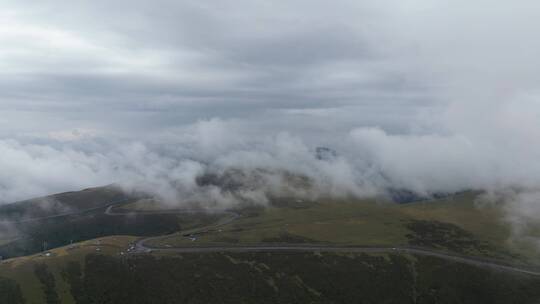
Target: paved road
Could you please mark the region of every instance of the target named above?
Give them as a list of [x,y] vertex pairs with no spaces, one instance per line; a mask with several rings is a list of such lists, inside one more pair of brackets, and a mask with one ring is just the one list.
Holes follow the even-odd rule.
[[[540,271],[513,266],[507,264],[503,261],[485,258],[464,256],[437,251],[428,248],[406,247],[376,247],[354,246],[325,245],[315,244],[277,244],[214,246],[172,247],[157,247],[146,244],[152,240],[157,240],[171,236],[162,236],[143,238],[137,241],[134,248],[133,253],[167,252],[178,253],[197,253],[220,252],[341,252],[364,253],[404,253],[416,255],[436,257],[446,260],[495,270],[540,276]],[[179,232],[172,235],[180,235],[185,237],[194,234],[207,232],[230,223],[239,218],[239,214],[229,211],[222,210],[221,212],[229,216],[210,226]],[[188,212],[194,212],[192,209]]]
[[[209,226],[202,227],[178,232],[170,235],[151,237],[141,239],[136,242],[135,247],[134,253],[138,253],[147,252],[154,250],[161,250],[161,248],[156,248],[145,245],[145,243],[153,240],[157,240],[165,238],[172,236],[177,235],[184,237],[188,237],[191,235],[205,233],[216,229],[220,227],[229,224],[241,216],[239,214],[231,211],[223,210],[216,211],[212,211],[216,214],[222,214],[227,216],[221,218],[215,223]],[[195,210],[190,210],[190,213],[195,213]],[[181,250],[183,248],[176,248]],[[197,212],[201,212],[199,209]]]
[[115,205],[123,203],[131,199],[132,198],[126,198],[120,200],[109,202],[99,206],[81,210],[79,210],[72,212],[58,214],[47,216],[31,218],[21,219],[23,220],[7,221],[2,221],[2,223],[12,224],[16,224],[32,222],[45,220],[49,219],[65,217],[69,216],[78,215],[108,207],[110,207],[106,209],[108,210]]
[[[461,263],[492,269],[509,272],[521,273],[531,275],[540,276],[540,272],[534,270],[508,265],[503,262],[475,257],[462,256],[446,253],[425,248],[397,247],[371,247],[307,244],[267,245],[245,246],[241,245],[235,246],[207,246],[181,247],[165,248],[146,245],[148,241],[155,240],[168,237],[169,235],[162,236],[143,238],[136,242],[133,253],[162,252],[189,253],[220,252],[342,252],[365,253],[406,253],[415,255],[430,256]],[[109,202],[98,207],[91,208],[74,212],[8,222],[9,223],[22,223],[49,219],[82,214],[87,212],[101,209],[107,207],[104,213],[109,216],[126,216],[134,214],[154,215],[161,214],[194,214],[204,212],[203,210],[193,210],[189,209],[177,210],[162,210],[138,212],[120,212],[114,211],[113,207],[130,199],[123,199],[117,201]],[[241,216],[237,213],[226,210],[217,210],[213,213],[227,215],[212,225],[184,231],[173,234],[174,235],[188,236],[192,234],[203,233],[208,232],[222,226],[229,224]]]
[[128,211],[124,210],[119,211],[112,209],[119,206],[117,205],[111,205],[105,210],[105,214],[111,216],[117,216],[140,215],[152,215],[175,214],[199,214],[203,213],[204,214],[233,214],[237,217],[237,214],[229,211],[216,209],[209,210],[199,209],[178,209],[156,210],[130,210]]

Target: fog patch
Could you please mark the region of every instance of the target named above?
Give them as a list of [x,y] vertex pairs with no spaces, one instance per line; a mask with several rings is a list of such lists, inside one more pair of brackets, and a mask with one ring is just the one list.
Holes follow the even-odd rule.
[[481,208],[487,206],[495,206],[500,207],[503,212],[503,221],[509,224],[510,232],[510,236],[508,240],[509,245],[523,248],[523,246],[530,247],[540,250],[540,189],[509,188],[486,191],[478,197],[475,203]]

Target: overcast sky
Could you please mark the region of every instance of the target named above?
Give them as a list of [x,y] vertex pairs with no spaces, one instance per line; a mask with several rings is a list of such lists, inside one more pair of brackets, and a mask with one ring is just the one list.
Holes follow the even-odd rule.
[[[422,107],[431,107],[442,101],[431,95],[434,88],[443,84],[434,82],[427,60],[443,47],[455,37],[429,42],[431,38],[464,30],[460,23],[446,15],[447,8],[413,4],[381,7],[358,1],[285,1],[281,4],[267,1],[79,1],[67,5],[64,1],[40,1],[33,5],[10,0],[2,7],[0,19],[2,112],[2,132],[7,136],[76,130],[108,136],[111,132],[156,131],[215,117],[250,119],[275,125],[277,118],[285,130],[292,128],[321,129],[320,116],[338,118],[334,127],[349,128],[354,125],[380,125],[399,132],[411,126],[407,123]],[[448,22],[438,28],[424,29],[425,17],[443,17],[436,22]],[[406,37],[417,32],[423,37]]]
[[[409,1],[324,1],[312,0],[266,1],[247,0],[221,1],[188,0],[124,1],[0,1],[0,202],[126,179],[179,179],[189,184],[206,163],[237,167],[245,165],[294,169],[330,181],[333,191],[356,194],[370,191],[382,179],[397,186],[422,191],[454,191],[467,188],[536,187],[540,184],[540,38],[540,5],[538,1]],[[341,159],[332,166],[318,164],[309,156],[315,146],[329,146],[338,151]]]

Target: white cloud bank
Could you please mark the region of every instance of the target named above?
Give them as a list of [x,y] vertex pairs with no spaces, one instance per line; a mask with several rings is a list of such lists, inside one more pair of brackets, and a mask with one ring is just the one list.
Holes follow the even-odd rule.
[[[250,172],[246,178],[268,191],[296,191],[298,195],[370,196],[389,188],[408,189],[422,193],[445,192],[473,189],[537,193],[540,181],[540,41],[536,38],[540,22],[538,1],[450,1],[305,1],[299,0],[276,3],[261,1],[114,1],[80,1],[75,5],[53,0],[30,4],[7,0],[0,14],[0,199],[4,203],[40,195],[117,182],[142,186],[172,201],[189,197],[231,204],[236,198],[209,185],[201,192],[196,178],[209,170],[223,173],[232,167]],[[512,196],[513,215],[537,214],[540,204],[535,196]],[[309,177],[316,183],[313,191],[307,191],[283,175],[284,170]],[[314,150],[320,146],[336,149],[338,156],[328,161],[317,160]],[[248,186],[240,196],[264,203],[266,197]]]

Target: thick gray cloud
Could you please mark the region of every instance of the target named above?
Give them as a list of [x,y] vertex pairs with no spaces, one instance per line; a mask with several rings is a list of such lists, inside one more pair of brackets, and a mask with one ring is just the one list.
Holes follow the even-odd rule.
[[[49,0],[23,4],[18,1],[4,1],[0,15],[0,201],[5,202],[48,193],[115,182],[146,187],[173,201],[191,196],[230,203],[234,200],[212,190],[200,194],[194,179],[208,168],[224,172],[227,168],[262,169],[270,191],[280,190],[284,183],[279,173],[286,170],[312,177],[321,193],[362,196],[375,195],[388,187],[405,188],[424,193],[470,189],[537,189],[540,182],[540,60],[540,41],[536,39],[540,4],[534,1],[507,2],[427,1],[273,1],[84,1],[70,2]],[[328,146],[338,151],[338,157],[330,162],[319,161],[314,155],[316,146]],[[244,196],[265,200],[255,191],[245,191]]]
[[[103,132],[120,131],[126,134],[125,126],[137,128],[144,119],[144,125],[154,127],[193,123],[202,117],[245,118],[269,111],[266,115],[281,116],[280,109],[296,108],[303,109],[360,106],[367,104],[406,104],[412,106],[427,103],[423,84],[393,66],[376,36],[382,31],[377,24],[378,14],[372,15],[370,5],[346,1],[333,5],[322,1],[295,1],[279,4],[262,1],[226,1],[218,3],[206,3],[199,1],[119,1],[112,4],[108,1],[83,1],[68,5],[60,1],[49,1],[23,5],[14,1],[5,5],[2,15],[0,86],[2,90],[2,110],[15,109],[21,113],[7,120],[12,132],[31,132],[36,127],[14,122],[25,115],[41,115],[46,112],[60,113],[67,122],[62,125],[48,124],[41,129],[98,128]],[[107,112],[106,119],[99,119],[102,112]],[[385,124],[394,125],[393,121],[380,121]],[[118,122],[109,124],[111,118]]]

